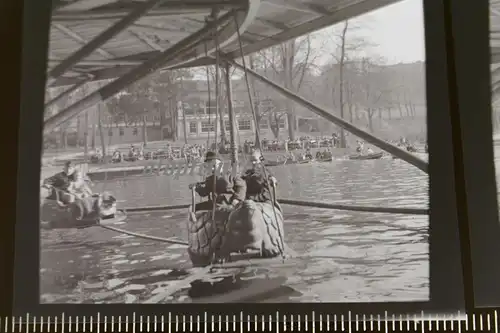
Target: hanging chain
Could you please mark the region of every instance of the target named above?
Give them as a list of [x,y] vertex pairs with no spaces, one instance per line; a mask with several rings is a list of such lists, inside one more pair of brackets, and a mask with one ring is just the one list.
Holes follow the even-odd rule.
[[[206,72],[207,81],[208,99],[208,111],[209,119],[208,117],[209,129],[210,127],[211,121],[210,123],[211,113],[211,92],[210,79],[210,75],[208,66],[205,66]],[[210,140],[210,131],[208,131],[207,134],[207,151],[209,150]],[[208,52],[207,43],[205,40],[204,46],[205,52],[205,56],[208,57]],[[207,105],[205,102],[205,109]]]
[[[216,57],[215,68],[215,108],[214,141],[216,153],[218,151],[217,136],[218,129],[219,105],[219,70],[220,61],[219,56],[218,33],[218,27],[216,24],[214,28],[213,38],[215,46],[215,53]],[[219,171],[214,166],[213,182],[212,215],[212,220],[216,221],[215,220],[216,203],[217,195],[216,187],[217,181],[217,174]],[[214,10],[209,18],[214,21],[216,20],[218,11]]]
[[[254,103],[250,89],[250,84],[249,82],[246,64],[242,46],[239,25],[235,14],[234,19],[236,27],[238,43],[241,59],[242,57],[242,66],[244,70],[244,75],[245,81],[250,103],[251,111],[253,116],[254,122],[256,129],[256,139],[258,140],[259,148],[260,153],[263,157],[262,153],[259,129],[260,125],[257,122],[257,118],[254,106]],[[272,194],[273,198],[272,208],[276,222],[278,222],[275,205],[277,202],[276,195],[276,191],[271,191],[269,187],[269,178],[265,166],[263,166],[264,175],[267,181],[266,184],[268,191]],[[282,233],[281,232],[281,228],[278,226],[277,230],[281,245],[279,249],[283,260],[285,259],[285,245]],[[274,184],[272,189],[275,189]]]

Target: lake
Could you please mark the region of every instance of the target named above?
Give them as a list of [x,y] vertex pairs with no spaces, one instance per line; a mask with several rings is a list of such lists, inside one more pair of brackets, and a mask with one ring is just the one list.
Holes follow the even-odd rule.
[[[136,238],[99,228],[93,228],[77,231],[43,231],[41,235],[41,302],[49,303],[142,303],[164,293],[163,302],[230,302],[235,301],[262,302],[368,302],[429,300],[428,216],[351,212],[289,206],[284,207],[285,217],[285,241],[299,256],[295,258],[221,270],[187,282],[186,277],[193,276],[185,247]],[[275,167],[270,169],[279,181],[277,198],[282,198],[355,205],[426,208],[428,204],[428,177],[423,172],[401,160],[382,159],[367,161],[340,160],[327,163]],[[197,176],[181,176],[178,180],[168,176],[136,177],[116,179],[96,184],[95,191],[112,191],[122,207],[181,204],[190,203],[189,183],[202,180]],[[181,210],[130,215],[126,223],[117,227],[135,232],[162,237],[174,237],[186,240],[187,209]]]

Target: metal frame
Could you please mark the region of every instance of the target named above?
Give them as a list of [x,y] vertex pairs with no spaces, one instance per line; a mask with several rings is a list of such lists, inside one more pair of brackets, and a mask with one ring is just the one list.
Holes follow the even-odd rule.
[[92,79],[93,78],[89,77],[87,79],[83,79],[80,83],[75,84],[68,89],[64,91],[49,101],[44,105],[45,109],[46,110],[67,95],[68,95],[74,92],[78,89],[92,80]]
[[[140,6],[140,7],[133,11],[123,18],[120,21],[104,31],[96,37],[63,61],[49,71],[48,75],[50,79],[48,80],[49,85],[56,79],[62,75],[81,60],[100,48],[101,46],[121,32],[142,16],[151,9],[164,0],[149,0]],[[62,29],[60,25],[55,25],[58,29]],[[109,56],[108,51],[104,54]]]
[[[244,31],[241,37],[244,42],[243,49],[245,55],[279,44],[287,40],[299,37],[342,21],[351,17],[360,15],[378,8],[401,1],[402,0],[351,0],[335,2],[328,6],[315,4],[316,0],[262,0],[262,7],[260,12],[255,14],[255,18]],[[198,26],[203,22],[203,9],[199,1],[188,1],[184,5],[178,1],[163,0],[167,1],[148,12],[143,18],[161,8],[157,16],[166,18],[161,24],[181,18],[187,23],[192,22]],[[127,68],[113,64],[113,61],[147,61],[157,56],[159,52],[155,47],[149,51],[132,54],[123,57],[110,59],[109,63],[102,66],[92,66],[91,62],[77,64],[76,66],[85,66],[86,71],[93,74],[96,80],[114,79],[120,76],[128,69],[132,69],[134,64],[128,64]],[[168,36],[172,36],[186,34],[185,30],[175,25],[168,29],[156,27],[154,23],[141,21],[131,25],[129,30],[133,30],[161,34],[164,39],[169,40]],[[205,10],[214,6],[222,11],[228,8],[244,8],[243,0],[223,1],[212,0],[205,3]],[[178,64],[175,68],[193,67],[209,65],[213,65],[213,59],[206,57],[198,57]],[[231,43],[220,49],[227,56],[234,59],[240,57],[238,43]],[[285,13],[280,19],[266,17],[266,8],[282,8]],[[51,82],[51,86],[70,85],[77,82],[77,78],[60,77],[57,81]],[[104,18],[92,18],[95,12],[90,12],[80,18],[84,23],[87,18],[97,20],[94,22],[103,22]],[[60,13],[55,13],[53,22],[62,23],[58,18]],[[199,13],[194,15],[191,11],[197,3]],[[117,18],[116,12],[110,9],[106,15],[114,15],[113,18]],[[293,18],[289,24],[285,17],[290,14]],[[176,12],[187,10],[185,15]],[[145,43],[136,37],[137,43]],[[95,11],[104,15],[104,10]],[[175,17],[170,16],[169,12],[174,13]],[[148,20],[155,20],[151,16]],[[176,25],[183,24],[176,21]],[[221,3],[227,3],[222,7]],[[112,53],[113,49],[108,50]]]
[[54,116],[46,120],[44,126],[44,133],[49,133],[62,123],[76,116],[81,112],[98,103],[106,100],[113,96],[127,86],[155,71],[161,68],[167,68],[191,59],[203,56],[210,55],[218,49],[213,40],[206,40],[213,31],[213,27],[217,27],[218,31],[219,45],[222,47],[234,41],[238,36],[238,34],[245,30],[254,19],[260,4],[260,0],[249,0],[248,5],[245,11],[229,12],[223,15],[213,22],[208,23],[204,28],[180,41],[180,42],[139,66],[128,72],[118,79],[85,97]]

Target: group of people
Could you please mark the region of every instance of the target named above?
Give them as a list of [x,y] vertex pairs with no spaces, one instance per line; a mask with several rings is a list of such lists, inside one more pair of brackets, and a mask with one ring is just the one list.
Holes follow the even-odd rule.
[[195,208],[197,211],[202,210],[213,210],[214,201],[217,207],[227,209],[232,209],[244,200],[252,200],[258,202],[272,202],[274,199],[271,190],[277,183],[276,179],[267,169],[262,162],[264,160],[260,151],[254,150],[250,157],[251,166],[241,174],[231,175],[222,173],[223,165],[223,161],[219,158],[215,152],[210,151],[206,153],[205,160],[205,167],[212,173],[204,181],[190,186],[193,189],[202,197],[208,197],[208,200],[197,204]]
[[368,147],[365,151],[365,145],[364,141],[358,140],[356,142],[357,146],[356,147],[356,152],[359,154],[372,154],[374,153],[371,147]]
[[116,200],[113,196],[107,193],[99,194],[94,194],[81,171],[76,169],[70,161],[64,164],[63,171],[56,174],[48,178],[43,181],[42,187],[48,190],[50,194],[45,198],[56,201],[60,207],[69,209],[72,215],[75,220],[94,219],[99,219],[100,217],[113,215],[115,210],[114,207]]

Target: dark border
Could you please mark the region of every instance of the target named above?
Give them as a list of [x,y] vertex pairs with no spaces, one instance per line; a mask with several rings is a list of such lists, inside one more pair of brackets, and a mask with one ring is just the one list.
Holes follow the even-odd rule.
[[5,46],[0,53],[0,62],[4,65],[2,69],[1,82],[2,127],[0,134],[4,156],[8,156],[9,162],[2,165],[2,186],[4,193],[2,200],[2,223],[0,223],[0,296],[0,317],[12,313],[13,288],[12,290],[14,259],[14,230],[16,215],[16,197],[17,183],[16,179],[18,155],[19,148],[17,143],[18,137],[20,90],[21,55],[22,33],[22,22],[23,2],[14,0],[3,0],[0,4],[0,38]]
[[465,1],[451,1],[455,55],[455,68],[458,96],[456,101],[459,114],[459,127],[461,138],[461,147],[464,183],[464,204],[467,208],[469,224],[475,307],[500,305],[500,289],[498,285],[500,278],[500,266],[488,258],[495,258],[500,252],[500,229],[493,145],[491,83],[489,23],[489,1],[483,1],[475,1],[473,6]]
[[[432,213],[430,220],[430,247],[431,301],[418,303],[294,304],[290,307],[279,305],[280,313],[299,313],[314,309],[327,313],[341,313],[349,310],[363,313],[399,313],[418,312],[423,309],[434,312],[453,311],[464,309],[464,298],[457,223],[457,210],[454,181],[453,150],[448,98],[447,63],[446,36],[444,26],[445,13],[442,0],[424,0],[426,33],[428,124],[430,159],[430,208]],[[18,215],[16,229],[16,260],[15,281],[19,281],[15,291],[15,314],[50,315],[65,313],[69,315],[94,315],[98,313],[124,315],[136,312],[187,314],[206,310],[213,315],[225,312],[238,314],[244,310],[250,313],[264,313],[277,310],[277,306],[273,304],[261,304],[256,308],[253,304],[197,305],[168,304],[155,306],[131,305],[39,305],[38,284],[22,282],[39,274],[39,246],[38,209],[26,209],[28,201],[38,208],[38,192],[40,168],[40,151],[42,127],[43,92],[45,79],[48,21],[50,8],[46,1],[32,0],[26,3],[25,28],[32,33],[24,37],[24,74],[29,73],[29,80],[24,80],[22,110],[20,162],[19,169],[23,176],[18,178]],[[34,32],[39,32],[41,36],[35,36]]]

